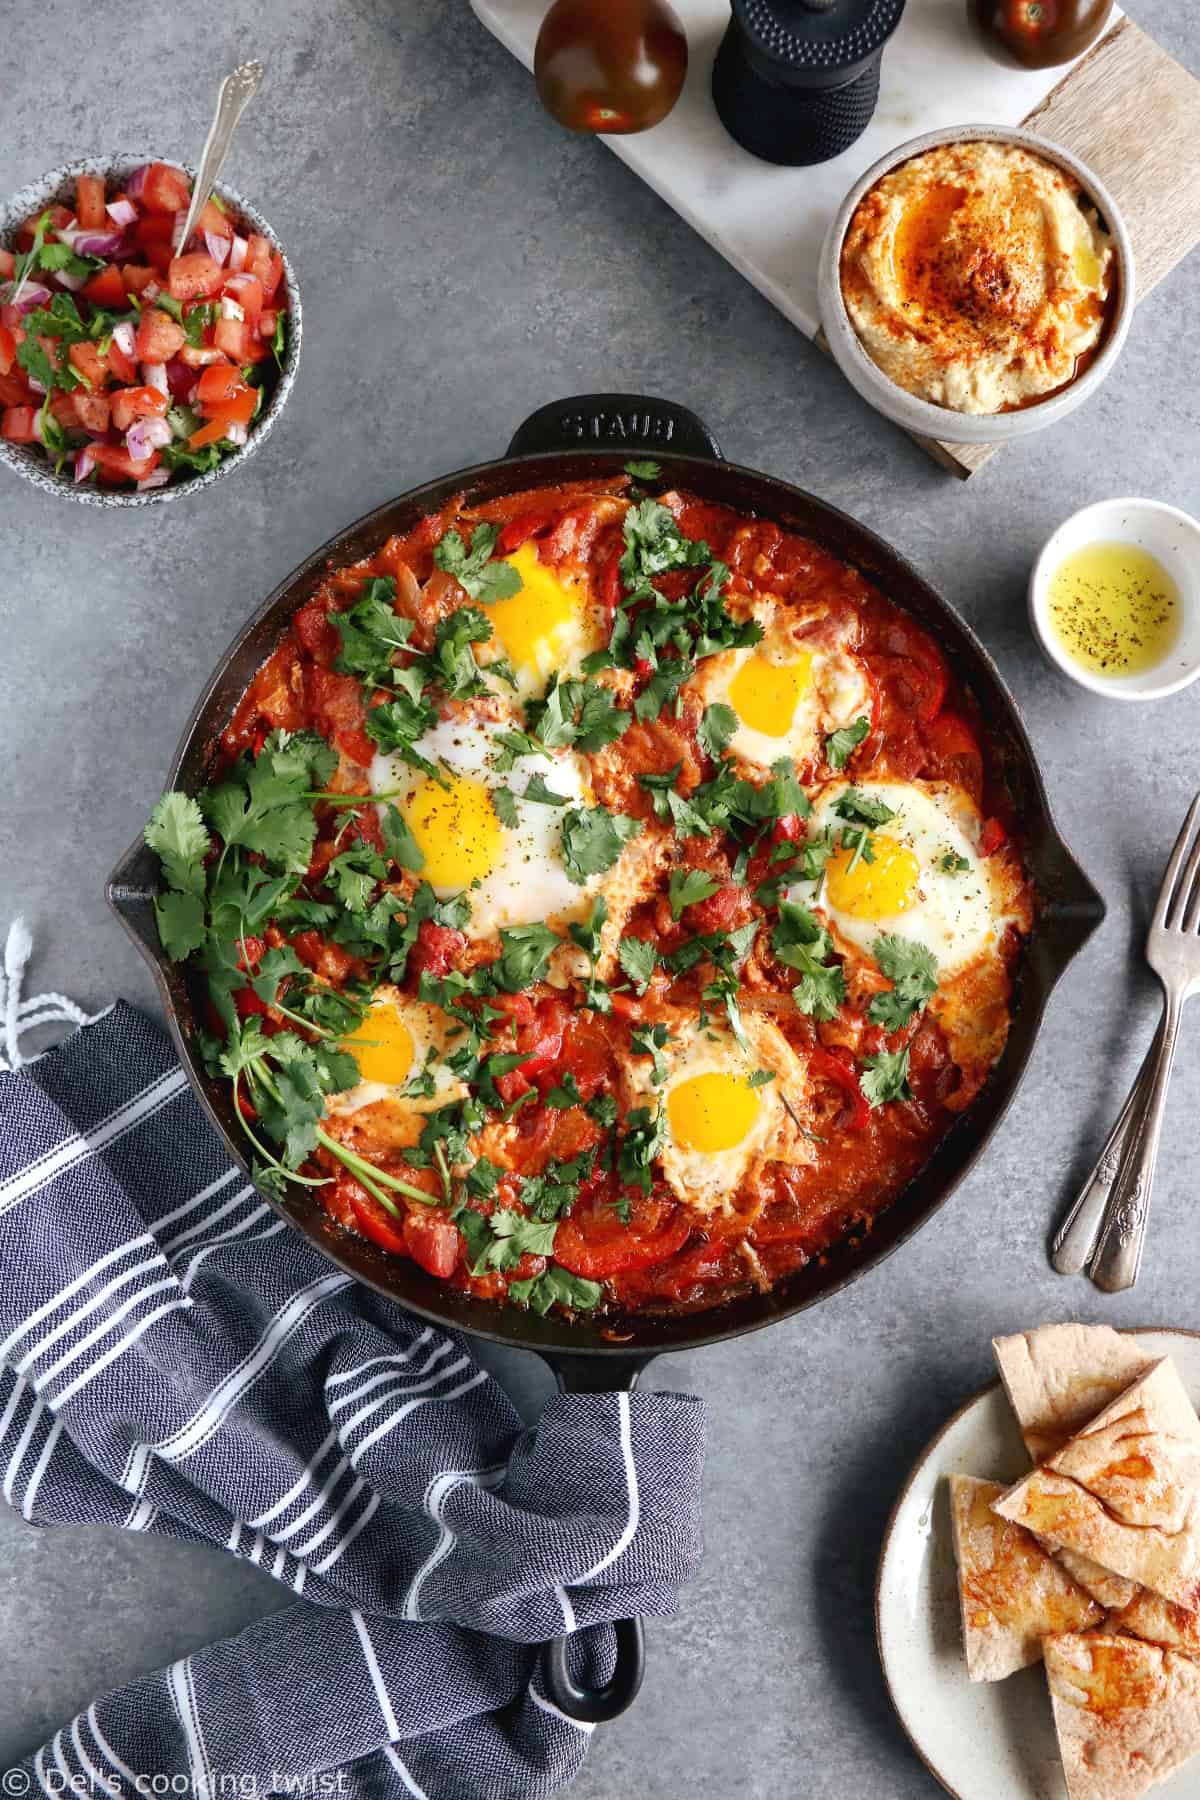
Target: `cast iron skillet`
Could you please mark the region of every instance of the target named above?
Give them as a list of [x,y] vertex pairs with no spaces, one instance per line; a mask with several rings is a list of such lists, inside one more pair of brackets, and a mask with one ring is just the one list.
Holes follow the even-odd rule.
[[[221,730],[256,669],[275,647],[293,614],[319,588],[328,566],[364,558],[461,490],[474,503],[528,487],[617,473],[630,455],[651,454],[662,466],[661,481],[798,530],[859,570],[930,629],[979,707],[1014,800],[1041,905],[1036,929],[1022,955],[1011,1033],[1004,1056],[971,1109],[940,1142],[929,1162],[865,1235],[843,1242],[768,1293],[745,1296],[712,1311],[683,1316],[637,1317],[620,1344],[605,1341],[596,1323],[505,1309],[451,1290],[408,1261],[389,1257],[365,1241],[336,1233],[309,1188],[273,1206],[341,1268],[432,1323],[541,1354],[567,1391],[630,1389],[654,1355],[715,1343],[770,1324],[822,1300],[884,1258],[939,1209],[979,1155],[1011,1101],[1031,1055],[1045,1005],[1055,982],[1104,917],[1104,904],[1054,826],[1036,757],[1011,697],[992,661],[970,629],[909,564],[849,516],[790,484],[724,461],[714,437],[694,414],[669,402],[621,394],[578,397],[541,408],[518,429],[507,456],[433,481],[368,514],[308,557],[265,602],[222,658],[191,715],[165,784],[195,793],[205,781]],[[109,901],[155,971],[175,1043],[198,1098],[235,1163],[250,1175],[229,1093],[207,1078],[193,1044],[196,1028],[182,971],[163,957],[152,918],[157,860],[139,840],[122,860],[107,885]],[[640,1684],[645,1656],[639,1619],[619,1623],[616,1673],[603,1689],[580,1689],[567,1669],[565,1637],[549,1646],[546,1678],[550,1696],[561,1709],[582,1722],[613,1718],[630,1704]]]

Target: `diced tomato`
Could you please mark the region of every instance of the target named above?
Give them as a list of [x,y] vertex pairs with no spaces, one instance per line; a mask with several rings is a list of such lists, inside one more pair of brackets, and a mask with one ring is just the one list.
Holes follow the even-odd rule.
[[139,362],[164,363],[176,355],[186,342],[186,335],[182,327],[164,311],[154,306],[149,306],[143,309],[135,340],[135,355]]
[[15,368],[11,372],[0,376],[0,407],[18,407],[31,403],[34,398],[32,391],[20,370]]
[[125,480],[139,480],[145,478],[161,461],[158,451],[153,451],[147,459],[135,461],[124,447],[97,443],[92,446],[92,452],[98,467],[100,479],[115,484]]
[[570,1007],[560,998],[552,996],[536,1001],[528,1018],[519,1018],[516,1025],[516,1047],[527,1059],[513,1075],[499,1080],[518,1078],[523,1085],[517,1088],[518,1095],[531,1085],[543,1090],[556,1086],[560,1078],[564,1035],[572,1016]]
[[126,264],[121,267],[120,274],[126,292],[140,295],[149,284],[157,279],[156,270],[146,265],[138,264]]
[[750,890],[745,886],[730,882],[722,885],[708,898],[694,903],[686,909],[687,924],[698,934],[730,931],[748,922],[754,911],[754,903]]
[[376,746],[365,731],[366,711],[361,684],[356,677],[313,666],[307,672],[309,703],[316,728],[352,761],[362,767],[369,766],[375,754]]
[[105,184],[102,177],[94,174],[81,174],[77,181],[76,215],[80,226],[89,229],[98,229],[106,225],[105,198]]
[[282,258],[274,252],[268,240],[254,233],[249,239],[245,268],[247,273],[257,277],[262,286],[264,304],[273,299],[283,272]]
[[420,922],[416,940],[409,954],[408,970],[416,975],[426,972],[437,979],[447,974],[466,945],[466,938],[462,932],[427,919]]
[[137,366],[135,361],[124,352],[114,338],[110,342],[106,357],[110,373],[115,381],[124,384],[137,383]]
[[103,387],[109,379],[109,371],[106,358],[99,351],[96,345],[88,340],[70,345],[69,360],[78,373],[91,383],[93,391]]
[[179,353],[179,360],[188,368],[201,369],[222,364],[230,366],[224,353],[212,345],[193,346],[187,343]]
[[11,278],[15,272],[15,256],[13,252],[6,249],[0,249],[0,278]]
[[259,724],[264,721],[269,727],[293,731],[301,728],[307,721],[299,659],[293,645],[286,640],[272,654],[258,671],[239,701],[232,718],[222,735],[222,748],[230,755],[239,755],[252,740]]
[[146,175],[140,198],[141,205],[146,212],[157,214],[173,214],[187,208],[190,198],[190,188],[187,178],[180,169],[160,162],[151,163]]
[[98,306],[110,309],[122,309],[126,299],[126,288],[120,271],[115,264],[109,264],[88,280],[82,290],[82,297]]
[[214,344],[239,366],[260,361],[271,352],[259,341],[253,328],[244,320],[222,318],[217,321],[214,331]]
[[730,1246],[718,1239],[703,1241],[682,1251],[657,1267],[635,1274],[631,1283],[639,1298],[660,1298],[680,1302],[698,1297],[698,1289],[721,1278],[729,1266]]
[[308,603],[297,612],[292,621],[292,629],[298,641],[307,654],[324,667],[330,667],[340,652],[341,640],[340,635],[328,616],[326,605],[319,600]]
[[[69,209],[61,203],[55,203],[43,210],[48,214],[48,231],[57,232],[71,223],[73,216]],[[41,212],[28,218],[19,228],[17,235],[18,246],[23,250],[28,249],[33,242]]]
[[545,509],[535,509],[516,516],[503,527],[496,538],[495,552],[499,555],[509,555],[531,538],[536,537],[554,521],[554,513]]
[[234,1005],[239,1017],[260,1016],[269,1014],[269,1007],[257,994],[252,987],[247,986],[233,993]]
[[415,1262],[429,1274],[443,1280],[452,1274],[460,1258],[462,1242],[458,1228],[436,1207],[413,1209],[406,1214],[402,1229],[404,1247]]
[[243,383],[231,397],[216,403],[201,403],[200,410],[203,416],[219,421],[227,427],[232,424],[248,424],[255,412],[258,398],[258,389]]
[[623,552],[623,543],[618,543],[614,548],[606,563],[601,577],[599,594],[600,604],[612,620],[623,597],[623,587],[620,569],[620,563]]
[[272,309],[263,311],[260,315],[257,326],[258,335],[263,342],[271,342],[274,338],[277,329],[279,315],[277,311]]
[[983,778],[983,755],[976,733],[959,714],[942,711],[922,726],[922,734],[933,766],[926,771],[935,778],[950,782],[962,788],[978,803],[982,796]]
[[842,1121],[847,1130],[860,1130],[865,1128],[870,1118],[870,1107],[862,1091],[857,1073],[846,1054],[816,1045],[809,1051],[809,1065],[812,1073],[839,1088],[846,1097],[848,1107]]
[[197,397],[201,405],[219,405],[232,399],[246,386],[238,369],[231,364],[223,363],[206,368],[197,385]]
[[981,856],[989,856],[1004,845],[1008,839],[1007,830],[1000,820],[994,817],[990,817],[984,822],[979,839],[979,852]]
[[210,198],[205,204],[200,213],[196,228],[201,234],[205,232],[231,240],[234,235],[234,227],[230,218],[220,207],[214,199]]
[[91,393],[81,389],[73,392],[69,397],[72,403],[75,419],[80,427],[90,432],[100,434],[108,431],[110,420],[110,398],[102,393]]
[[145,262],[151,264],[156,280],[165,277],[174,254],[173,240],[174,218],[143,214],[134,228],[134,241]]
[[168,409],[168,397],[155,388],[144,386],[134,386],[120,389],[112,395],[112,423],[118,431],[125,432],[137,417],[163,417]]
[[241,307],[245,322],[252,329],[256,328],[263,306],[263,285],[256,275],[243,271],[224,275],[223,293]]
[[407,1249],[402,1220],[395,1217],[357,1182],[346,1181],[345,1191],[355,1224],[361,1233],[384,1250],[396,1255],[405,1255]]
[[572,1273],[588,1279],[600,1279],[663,1262],[684,1247],[692,1228],[687,1211],[661,1190],[647,1196],[631,1195],[629,1223],[623,1223],[611,1198],[600,1192],[582,1197],[559,1227],[554,1246],[555,1259]]
[[771,840],[772,844],[789,842],[794,843],[800,841],[805,835],[804,822],[799,814],[789,814],[778,819],[772,832]]
[[12,330],[8,326],[0,325],[0,375],[7,375],[12,368],[15,360],[17,347],[17,340]]
[[188,442],[190,449],[198,449],[210,444],[220,442],[226,437],[230,422],[222,417],[216,417],[189,435]]
[[342,987],[353,970],[354,960],[342,947],[327,941],[315,930],[309,929],[296,934],[291,940],[291,945],[299,959],[334,986]]
[[35,428],[36,420],[36,409],[31,406],[16,405],[6,407],[0,417],[0,436],[11,442],[28,443],[38,441],[38,435]]
[[168,290],[173,297],[179,300],[207,299],[220,290],[224,277],[222,266],[205,250],[177,256],[171,260],[168,271]]

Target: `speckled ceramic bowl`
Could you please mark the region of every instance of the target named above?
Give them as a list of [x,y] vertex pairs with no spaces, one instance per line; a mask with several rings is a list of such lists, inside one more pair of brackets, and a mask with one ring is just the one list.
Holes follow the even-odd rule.
[[[302,304],[295,269],[284,246],[263,216],[232,189],[220,182],[215,190],[223,202],[259,235],[268,239],[283,261],[288,297],[289,323],[284,361],[273,390],[243,449],[226,457],[212,471],[180,475],[166,486],[141,492],[95,487],[89,482],[75,483],[71,473],[57,474],[39,446],[16,445],[0,439],[0,462],[48,492],[86,504],[108,507],[135,507],[161,503],[198,492],[243,467],[267,438],[290,395],[298,369],[302,337]],[[82,172],[123,177],[141,165],[156,160],[168,161],[194,178],[196,167],[148,152],[82,158],[58,167],[13,195],[0,209],[0,247],[11,248],[20,225],[54,202],[73,204],[76,179]]]
[[[1129,329],[1136,302],[1134,259],[1128,231],[1111,194],[1090,168],[1064,148],[1025,129],[985,125],[964,125],[935,131],[904,142],[871,166],[847,194],[830,226],[819,258],[818,283],[821,320],[830,350],[852,386],[881,413],[915,434],[956,443],[997,445],[1043,430],[1083,404],[1102,384],[1117,361]],[[1081,375],[1050,397],[1017,410],[993,414],[968,414],[925,401],[895,384],[868,355],[858,337],[845,306],[840,277],[841,246],[854,213],[865,194],[892,169],[926,151],[945,144],[982,140],[1015,146],[1069,172],[1094,204],[1114,244],[1117,285],[1115,312],[1098,354]]]

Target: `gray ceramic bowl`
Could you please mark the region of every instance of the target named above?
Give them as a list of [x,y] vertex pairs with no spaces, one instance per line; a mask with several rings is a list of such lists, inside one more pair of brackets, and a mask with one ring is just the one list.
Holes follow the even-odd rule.
[[[821,319],[830,350],[852,386],[880,412],[915,434],[956,443],[997,445],[1038,432],[1066,416],[1090,397],[1110,374],[1127,336],[1136,302],[1134,259],[1128,232],[1111,194],[1087,165],[1058,145],[1024,129],[965,124],[910,139],[876,162],[850,190],[831,224],[821,251],[818,278]],[[860,200],[891,169],[925,151],[946,143],[985,140],[1018,146],[1070,172],[1093,201],[1114,243],[1117,268],[1116,311],[1103,347],[1084,373],[1056,395],[1016,411],[986,415],[966,414],[919,399],[893,383],[866,353],[848,316],[841,289],[840,262],[843,239]]]
[[[268,403],[250,433],[246,445],[236,454],[226,455],[213,471],[180,476],[165,486],[143,492],[94,487],[90,482],[75,483],[71,473],[57,474],[39,446],[16,445],[0,439],[0,461],[44,490],[86,504],[108,507],[136,507],[165,502],[200,491],[242,467],[267,438],[292,391],[299,362],[302,336],[301,298],[294,268],[286,250],[267,221],[235,191],[220,182],[215,189],[221,200],[258,234],[268,239],[282,258],[288,295],[289,325],[283,364]],[[143,164],[157,160],[171,163],[194,178],[195,166],[151,153],[119,153],[106,157],[81,158],[61,166],[20,190],[0,208],[0,247],[11,248],[20,225],[55,202],[73,204],[76,179],[82,172],[122,178]]]

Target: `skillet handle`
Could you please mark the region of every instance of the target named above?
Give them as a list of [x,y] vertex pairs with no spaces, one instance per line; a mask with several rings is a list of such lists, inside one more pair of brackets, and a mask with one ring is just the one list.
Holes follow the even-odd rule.
[[[569,1635],[554,1639],[545,1647],[544,1678],[548,1697],[559,1710],[578,1723],[593,1724],[615,1719],[633,1703],[641,1686],[645,1669],[644,1629],[641,1618],[615,1621],[616,1663],[610,1680],[600,1688],[578,1685],[568,1667]],[[607,1359],[582,1356],[546,1357],[564,1393],[632,1391],[651,1357],[644,1355]]]
[[722,461],[722,453],[717,438],[696,414],[679,404],[655,397],[624,393],[576,395],[540,407],[518,427],[508,447],[507,457],[587,448],[624,449],[635,459],[642,452],[682,455]]

